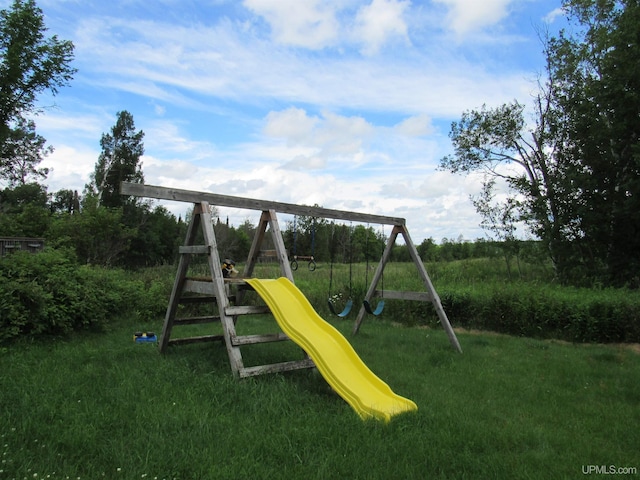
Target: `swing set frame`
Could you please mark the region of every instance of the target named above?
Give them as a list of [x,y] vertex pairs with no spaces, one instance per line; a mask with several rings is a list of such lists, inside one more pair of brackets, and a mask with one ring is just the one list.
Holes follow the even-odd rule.
[[[406,220],[402,218],[309,206],[187,190],[178,189],[127,182],[121,182],[121,194],[141,197],[193,203],[196,207],[202,204],[261,211],[272,218],[278,213],[317,217],[336,220],[374,224],[391,225],[392,230],[365,296],[364,300],[369,303],[374,296],[386,299],[392,299],[429,302],[433,305],[440,322],[447,335],[452,346],[457,351],[462,352],[459,342],[443,308],[439,297],[432,283],[406,226]],[[419,292],[381,290],[377,289],[386,265],[390,259],[392,249],[399,234],[403,237],[406,246],[426,290]],[[360,308],[353,329],[353,334],[358,334],[368,310],[363,303]],[[293,276],[286,254],[282,251],[280,264],[287,277],[293,281]],[[272,233],[277,243],[283,247],[284,243],[277,223],[274,219],[271,226],[278,227]],[[244,273],[250,277],[252,273],[252,267],[257,253],[252,251],[249,256],[249,264],[251,268],[246,268]],[[180,252],[192,253],[204,248],[185,245]],[[257,231],[254,243],[259,245],[265,233],[264,229]],[[218,255],[214,239],[207,248],[210,254],[213,247]],[[212,270],[220,267],[212,261]],[[183,285],[176,282],[175,289]]]

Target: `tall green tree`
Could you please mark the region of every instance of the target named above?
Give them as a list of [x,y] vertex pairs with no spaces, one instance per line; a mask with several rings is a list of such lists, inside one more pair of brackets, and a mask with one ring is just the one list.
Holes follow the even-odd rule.
[[571,193],[575,199],[574,223],[578,233],[574,245],[580,252],[583,265],[588,272],[608,284],[619,285],[630,284],[640,286],[640,149],[640,9],[640,2],[636,0],[573,0],[562,3],[569,17],[576,25],[570,33],[564,31],[550,42],[551,75],[555,80],[555,110],[562,112],[557,129],[563,133],[558,155],[575,167],[575,187]]
[[[74,45],[69,41],[59,40],[57,36],[45,37],[46,29],[43,13],[34,0],[15,0],[9,9],[0,10],[0,178],[8,178],[15,183],[15,172],[35,174],[36,178],[46,172],[35,167],[47,151],[44,147],[44,139],[35,133],[35,125],[32,120],[27,120],[27,116],[41,112],[36,103],[38,95],[46,91],[55,95],[61,87],[68,85],[76,70],[70,66],[73,59]],[[21,166],[16,167],[15,162],[22,162]]]
[[[86,232],[78,240],[87,237],[85,241],[75,241],[79,257],[86,258],[89,262],[133,268],[156,265],[173,261],[182,226],[170,212],[162,207],[152,208],[151,202],[134,197],[121,196],[120,185],[122,181],[144,183],[141,160],[144,150],[144,131],[136,129],[133,117],[128,111],[120,111],[110,133],[103,134],[100,141],[102,150],[86,190],[80,215],[74,215],[71,220],[67,219],[68,224],[80,232]],[[94,232],[104,232],[98,236]]]
[[144,134],[142,130],[136,131],[133,116],[126,110],[117,113],[117,122],[111,129],[111,133],[103,134],[100,143],[102,151],[96,164],[94,172],[91,177],[91,181],[87,188],[88,192],[97,196],[99,206],[116,208],[128,205],[135,205],[138,201],[133,197],[127,197],[120,195],[120,182],[125,181],[139,183],[144,183],[144,176],[142,171],[141,158],[144,153],[144,146],[143,142]]

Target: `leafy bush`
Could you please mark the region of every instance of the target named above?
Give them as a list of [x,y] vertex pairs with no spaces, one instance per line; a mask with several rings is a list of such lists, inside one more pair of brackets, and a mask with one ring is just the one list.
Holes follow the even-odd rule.
[[130,279],[129,275],[120,270],[93,267],[85,265],[78,265],[71,250],[47,249],[43,252],[35,255],[21,252],[0,259],[0,342],[23,335],[38,335],[42,334],[63,335],[77,329],[92,328],[104,328],[112,317],[132,310],[130,306],[135,305],[139,313],[154,314],[166,308],[166,296],[162,287],[154,286],[148,289],[143,281]]

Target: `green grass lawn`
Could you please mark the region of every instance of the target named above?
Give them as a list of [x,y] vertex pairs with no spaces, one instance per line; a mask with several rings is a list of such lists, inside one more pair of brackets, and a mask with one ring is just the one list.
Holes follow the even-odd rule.
[[[315,371],[300,371],[234,381],[223,344],[175,346],[163,357],[152,344],[134,344],[131,335],[135,330],[160,329],[160,322],[139,326],[121,318],[105,333],[81,334],[68,339],[18,343],[0,350],[0,479],[82,478],[133,479],[277,479],[506,478],[581,478],[589,466],[635,467],[636,472],[623,478],[638,478],[640,459],[640,354],[628,347],[579,345],[487,334],[459,333],[464,354],[454,352],[443,331],[396,326],[388,321],[368,320],[357,337],[350,336],[352,321],[331,321],[346,335],[367,365],[398,393],[417,402],[418,412],[395,417],[390,424],[361,420]],[[249,347],[247,359],[259,364],[301,355],[290,342]],[[272,329],[261,325],[270,318],[243,318],[253,330]]]

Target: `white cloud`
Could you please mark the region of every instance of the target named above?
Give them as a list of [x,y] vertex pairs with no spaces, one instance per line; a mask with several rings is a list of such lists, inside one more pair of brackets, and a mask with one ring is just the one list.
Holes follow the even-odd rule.
[[269,100],[294,104],[302,102],[331,109],[335,108],[417,114],[450,117],[459,115],[463,110],[486,103],[493,104],[528,95],[529,85],[522,73],[503,69],[498,72],[470,62],[448,49],[428,50],[407,49],[400,57],[390,55],[376,60],[349,55],[326,56],[320,60],[304,52],[281,49],[255,36],[255,32],[242,31],[230,20],[222,20],[214,26],[198,25],[189,28],[156,22],[88,18],[83,20],[78,33],[77,54],[82,72],[91,76],[92,86],[127,92],[169,105],[202,110],[215,108],[208,99],[224,99],[255,105]]
[[468,33],[496,24],[506,17],[508,13],[508,7],[513,0],[433,0],[437,3],[443,4],[449,9],[448,18],[449,28],[454,31],[457,35],[462,36]]
[[275,41],[282,44],[313,49],[321,49],[335,42],[338,34],[339,26],[335,16],[335,7],[329,2],[321,0],[244,0],[244,6],[261,16],[269,23]]
[[163,105],[154,104],[154,112],[159,116],[164,116],[166,112],[166,107],[162,106]]
[[[183,157],[187,155],[191,161],[196,161],[211,156],[216,153],[216,148],[209,142],[197,141],[190,139],[188,133],[182,131],[182,126],[171,120],[158,120],[150,122],[144,126],[145,137],[144,141],[146,146],[154,150],[159,150],[163,152],[165,156],[169,155]],[[139,129],[142,125],[137,125]]]
[[46,167],[51,169],[46,182],[51,193],[63,189],[69,189],[82,191],[85,184],[89,182],[89,179],[95,168],[95,164],[99,155],[99,149],[92,150],[83,145],[76,147],[65,144],[55,144],[55,148],[54,152],[42,161],[41,166]]
[[316,149],[322,155],[343,154],[341,155],[356,154],[360,149],[364,141],[372,135],[374,127],[363,118],[358,116],[347,117],[329,112],[324,112],[321,117],[310,117],[304,110],[292,107],[280,112],[270,112],[267,116],[264,131],[267,135],[285,139],[289,145],[298,145],[302,144]]
[[[45,112],[45,114],[36,116],[34,119],[38,128],[52,133],[54,137],[63,136],[69,136],[95,139],[96,144],[98,143],[104,122],[104,115],[96,113],[81,113],[70,115],[58,110]],[[48,140],[53,140],[51,133],[47,136]]]
[[317,141],[321,146],[323,150],[330,153],[349,154],[354,154],[359,151],[364,141],[370,137],[374,131],[374,127],[363,118],[358,116],[347,117],[331,113],[325,113],[323,116],[325,121],[322,127],[317,133]]
[[325,168],[327,164],[326,158],[318,156],[313,156],[297,155],[290,161],[285,163],[281,168],[284,170],[320,170]]
[[410,6],[410,1],[386,0],[374,0],[368,5],[362,6],[357,13],[355,21],[355,36],[364,44],[363,53],[370,55],[376,53],[380,48],[389,38],[399,37],[409,44],[407,25],[403,17],[405,10]]
[[565,9],[561,7],[558,7],[551,11],[546,15],[545,15],[543,19],[546,23],[551,24],[555,22],[557,18],[562,17],[566,14]]
[[420,115],[416,116],[413,116],[406,119],[401,122],[394,127],[398,133],[408,136],[425,136],[433,133],[434,129],[429,116],[425,115]]
[[305,110],[295,107],[291,107],[285,110],[276,112],[271,112],[267,115],[264,130],[265,134],[275,137],[286,138],[288,143],[295,144],[307,141],[311,135],[319,121],[318,117],[309,117]]

